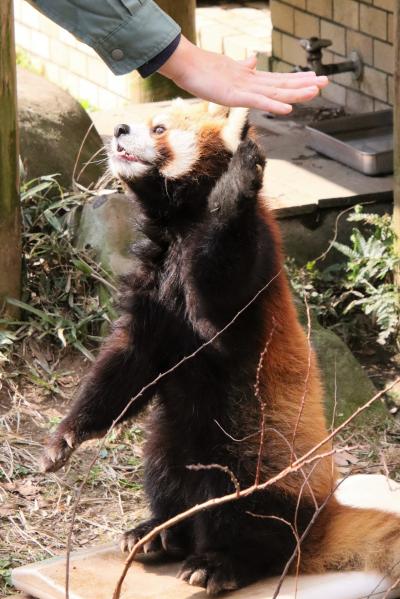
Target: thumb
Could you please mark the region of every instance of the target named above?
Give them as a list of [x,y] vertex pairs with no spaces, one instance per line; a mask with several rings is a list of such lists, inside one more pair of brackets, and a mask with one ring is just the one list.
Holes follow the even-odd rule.
[[253,70],[256,68],[257,59],[257,55],[255,54],[254,54],[249,57],[245,59],[237,61],[241,64]]

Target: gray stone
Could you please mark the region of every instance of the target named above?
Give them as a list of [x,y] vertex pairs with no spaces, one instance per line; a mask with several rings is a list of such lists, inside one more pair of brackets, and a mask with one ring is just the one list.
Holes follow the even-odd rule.
[[[335,424],[339,424],[345,420],[376,394],[376,389],[358,361],[346,345],[333,331],[318,327],[312,331],[312,342],[317,354],[320,367],[322,371],[325,390],[325,405],[328,424],[332,422],[333,413],[335,412]],[[353,421],[356,427],[367,424],[373,426],[379,426],[390,416],[382,401],[378,400]],[[336,396],[336,410],[335,407],[335,394]]]
[[[321,326],[315,317],[311,314],[311,343],[317,355],[318,363],[321,371],[325,393],[325,409],[328,425],[332,423],[334,413],[335,415],[334,421],[337,426],[345,420],[376,394],[376,389],[358,361],[351,351],[341,338],[332,331]],[[380,400],[376,400],[371,407],[364,411],[353,421],[356,427],[368,425],[371,429],[379,427],[390,417],[387,408]],[[296,298],[296,304],[298,313],[303,326],[307,326],[305,307],[301,299]]]
[[[81,144],[92,122],[90,118],[78,101],[58,86],[31,72],[18,68],[18,106],[20,133],[20,150],[27,179],[35,178],[39,176],[60,173],[59,181],[63,186],[71,187],[74,168]],[[86,187],[97,181],[104,169],[97,164],[89,164],[78,178],[79,173],[86,163],[103,147],[103,142],[93,126],[83,146],[75,171],[75,178]],[[93,160],[99,161],[104,155],[101,151]]]
[[[330,265],[345,261],[346,257],[332,246],[327,253],[331,242],[334,238],[341,243],[349,245],[352,231],[356,226],[365,234],[371,231],[361,223],[354,223],[347,220],[352,211],[351,208],[347,213],[343,213],[344,207],[332,207],[321,208],[309,214],[302,214],[280,217],[278,221],[282,236],[285,254],[289,257],[293,258],[298,266],[303,266],[308,262],[316,259],[323,255],[324,259],[317,262],[317,267],[322,270]],[[390,214],[393,210],[393,198],[385,200],[375,201],[371,204],[363,204],[364,213]]]
[[98,259],[106,269],[117,275],[127,274],[132,268],[132,257],[128,255],[131,244],[141,236],[136,225],[138,214],[138,209],[132,198],[118,192],[96,196],[84,205],[78,229],[76,244],[78,248],[93,248]]
[[[354,572],[337,571],[319,574],[289,575],[284,578],[279,596],[288,599],[317,597],[326,598],[383,597],[393,581],[377,572]],[[70,574],[70,595],[77,599],[108,599],[114,595],[116,582],[121,576],[125,560],[117,545],[105,545],[72,552]],[[201,589],[180,580],[177,576],[181,564],[177,562],[155,563],[141,558],[132,563],[128,570],[121,594],[124,599],[205,599],[209,596]],[[66,557],[62,555],[41,562],[19,567],[12,571],[12,582],[15,587],[34,594],[37,599],[65,599],[65,583]],[[340,501],[347,505],[383,509],[389,512],[399,513],[399,484],[381,475],[367,475],[360,485],[360,478],[348,477],[339,487]],[[261,579],[249,586],[221,595],[225,599],[271,599],[275,596],[279,577]],[[393,598],[399,594],[386,593],[386,597]],[[379,593],[375,592],[379,586]]]

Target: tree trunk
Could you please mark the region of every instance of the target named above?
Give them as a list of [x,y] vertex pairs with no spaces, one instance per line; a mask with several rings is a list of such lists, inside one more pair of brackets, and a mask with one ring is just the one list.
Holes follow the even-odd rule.
[[14,37],[13,11],[12,0],[0,0],[0,168],[0,314],[4,317],[12,317],[17,311],[3,301],[7,297],[19,298],[21,289],[21,220],[19,194],[18,140],[16,90],[16,67]]
[[[157,4],[179,24],[182,30],[182,34],[192,42],[196,44],[195,16],[196,0],[157,0]],[[141,82],[141,95],[142,101],[156,101],[167,100],[177,96],[188,97],[189,94],[178,87],[170,80],[157,73],[155,73]]]
[[[394,189],[394,200],[393,223],[393,227],[397,237],[397,247],[398,253],[400,256],[400,61],[400,42],[399,38],[400,32],[400,0],[395,0],[394,7],[394,98]],[[400,287],[400,267],[398,267],[395,276],[395,280]]]

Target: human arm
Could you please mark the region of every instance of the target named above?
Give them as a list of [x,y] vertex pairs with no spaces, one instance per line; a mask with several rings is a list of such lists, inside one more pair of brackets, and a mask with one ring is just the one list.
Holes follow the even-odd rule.
[[[158,55],[163,54],[170,46],[171,52],[175,49],[174,42],[179,41],[180,29],[179,25],[172,19],[152,0],[28,0],[33,6],[83,42],[93,48],[115,75],[122,75],[145,66],[150,61],[154,60]],[[166,54],[165,59],[170,55]]]
[[242,106],[250,108],[255,108],[280,114],[288,114],[292,109],[291,103],[308,101],[317,95],[321,89],[328,84],[328,79],[324,76],[317,77],[314,72],[309,71],[297,73],[273,73],[256,70],[256,57],[254,56],[244,61],[236,61],[226,56],[198,48],[182,35],[179,44],[168,60],[159,68],[158,72],[171,79],[180,87],[201,98],[227,106]]
[[242,106],[261,109],[279,114],[290,113],[292,103],[306,101],[316,96],[321,88],[328,84],[327,77],[316,77],[314,72],[294,73],[273,73],[257,71],[255,67],[255,56],[243,61],[236,61],[226,56],[200,49],[180,34],[180,27],[152,0],[56,0],[29,0],[33,5],[85,43],[92,47],[116,75],[125,74],[137,68],[144,77],[156,71],[171,79],[180,87],[201,98],[229,106]]

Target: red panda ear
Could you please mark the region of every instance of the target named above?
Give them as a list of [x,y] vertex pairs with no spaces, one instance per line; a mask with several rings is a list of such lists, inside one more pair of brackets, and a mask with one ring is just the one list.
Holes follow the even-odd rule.
[[230,151],[235,152],[239,144],[246,136],[249,126],[248,118],[249,112],[248,108],[234,107],[229,110],[227,121],[221,131],[221,136],[226,146]]

